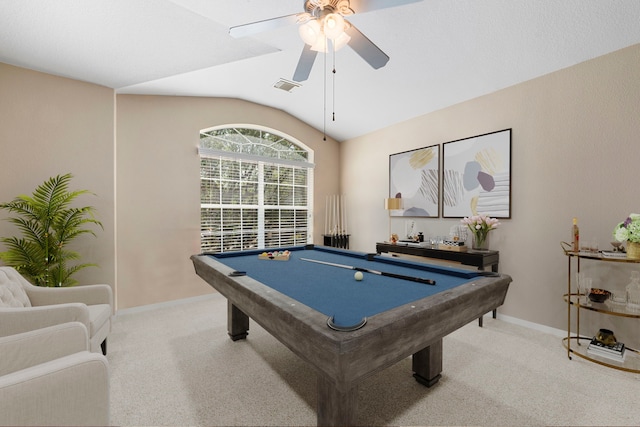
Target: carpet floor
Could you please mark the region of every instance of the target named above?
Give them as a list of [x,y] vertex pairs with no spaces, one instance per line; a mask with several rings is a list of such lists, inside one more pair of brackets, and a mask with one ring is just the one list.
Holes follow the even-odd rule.
[[[109,358],[111,373],[111,421],[114,426],[298,426],[315,425],[316,376],[314,370],[253,321],[247,340],[233,342],[228,338],[226,328],[226,299],[218,294],[178,302],[122,311],[116,316],[109,340]],[[367,379],[360,385],[357,424],[362,425],[441,426],[625,426],[640,425],[640,376],[600,366],[575,357],[571,361],[557,336],[485,316],[483,329],[474,321],[443,339],[443,376],[436,386],[427,389],[412,379],[410,357]]]

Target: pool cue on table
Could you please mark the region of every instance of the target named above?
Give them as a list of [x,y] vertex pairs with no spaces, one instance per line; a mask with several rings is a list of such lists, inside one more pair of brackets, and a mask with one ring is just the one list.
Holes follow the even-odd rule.
[[328,262],[304,258],[299,259],[310,262],[332,266],[347,269],[370,273],[399,279],[417,282],[430,285],[436,285],[435,280],[405,275],[393,273],[386,272],[347,265]]

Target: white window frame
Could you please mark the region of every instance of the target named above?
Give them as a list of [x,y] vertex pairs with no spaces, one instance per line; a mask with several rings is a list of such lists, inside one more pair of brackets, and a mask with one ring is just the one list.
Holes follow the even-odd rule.
[[[285,159],[212,149],[200,146],[198,150],[200,158],[228,159],[234,161],[244,161],[258,164],[258,223],[258,233],[257,249],[266,249],[265,233],[266,234],[265,214],[267,210],[276,208],[281,205],[265,206],[264,201],[264,167],[268,165],[302,168],[306,170],[306,206],[298,209],[297,204],[281,210],[297,210],[306,211],[306,243],[313,243],[313,191],[314,185],[313,172],[314,168],[313,159],[313,150],[294,138],[273,129],[253,125],[243,124],[241,125],[227,125],[214,127],[201,130],[201,134],[207,132],[223,129],[250,129],[269,133],[285,140],[306,152],[307,161]],[[206,204],[201,201],[201,209],[229,209],[253,208],[253,206],[246,206],[242,204]],[[223,218],[219,232],[222,240],[224,242],[224,221]],[[211,250],[203,244],[205,239],[201,238],[201,247],[204,252]],[[269,245],[269,247],[278,247],[289,246],[288,241],[283,244],[275,245]],[[225,250],[224,243],[222,243],[216,252]],[[201,215],[201,229],[204,230],[203,218]],[[245,249],[243,241],[241,249]]]

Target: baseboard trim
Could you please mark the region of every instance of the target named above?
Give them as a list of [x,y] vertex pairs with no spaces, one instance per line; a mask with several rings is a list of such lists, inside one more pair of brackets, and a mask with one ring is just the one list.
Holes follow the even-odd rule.
[[559,329],[540,324],[539,324],[521,319],[506,315],[503,315],[498,312],[497,319],[510,323],[525,327],[530,329],[549,334],[560,337],[565,337],[567,334],[566,330]]
[[115,316],[117,316],[132,314],[150,311],[165,308],[172,307],[184,304],[192,303],[215,298],[221,296],[216,292],[211,294],[169,301],[122,309],[117,310]]

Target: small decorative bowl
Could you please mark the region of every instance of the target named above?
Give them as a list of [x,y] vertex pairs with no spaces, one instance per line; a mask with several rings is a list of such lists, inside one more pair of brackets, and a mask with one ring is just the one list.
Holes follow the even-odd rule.
[[593,288],[590,292],[588,296],[589,300],[596,303],[601,303],[605,302],[610,296],[612,294],[608,291],[603,289]]

